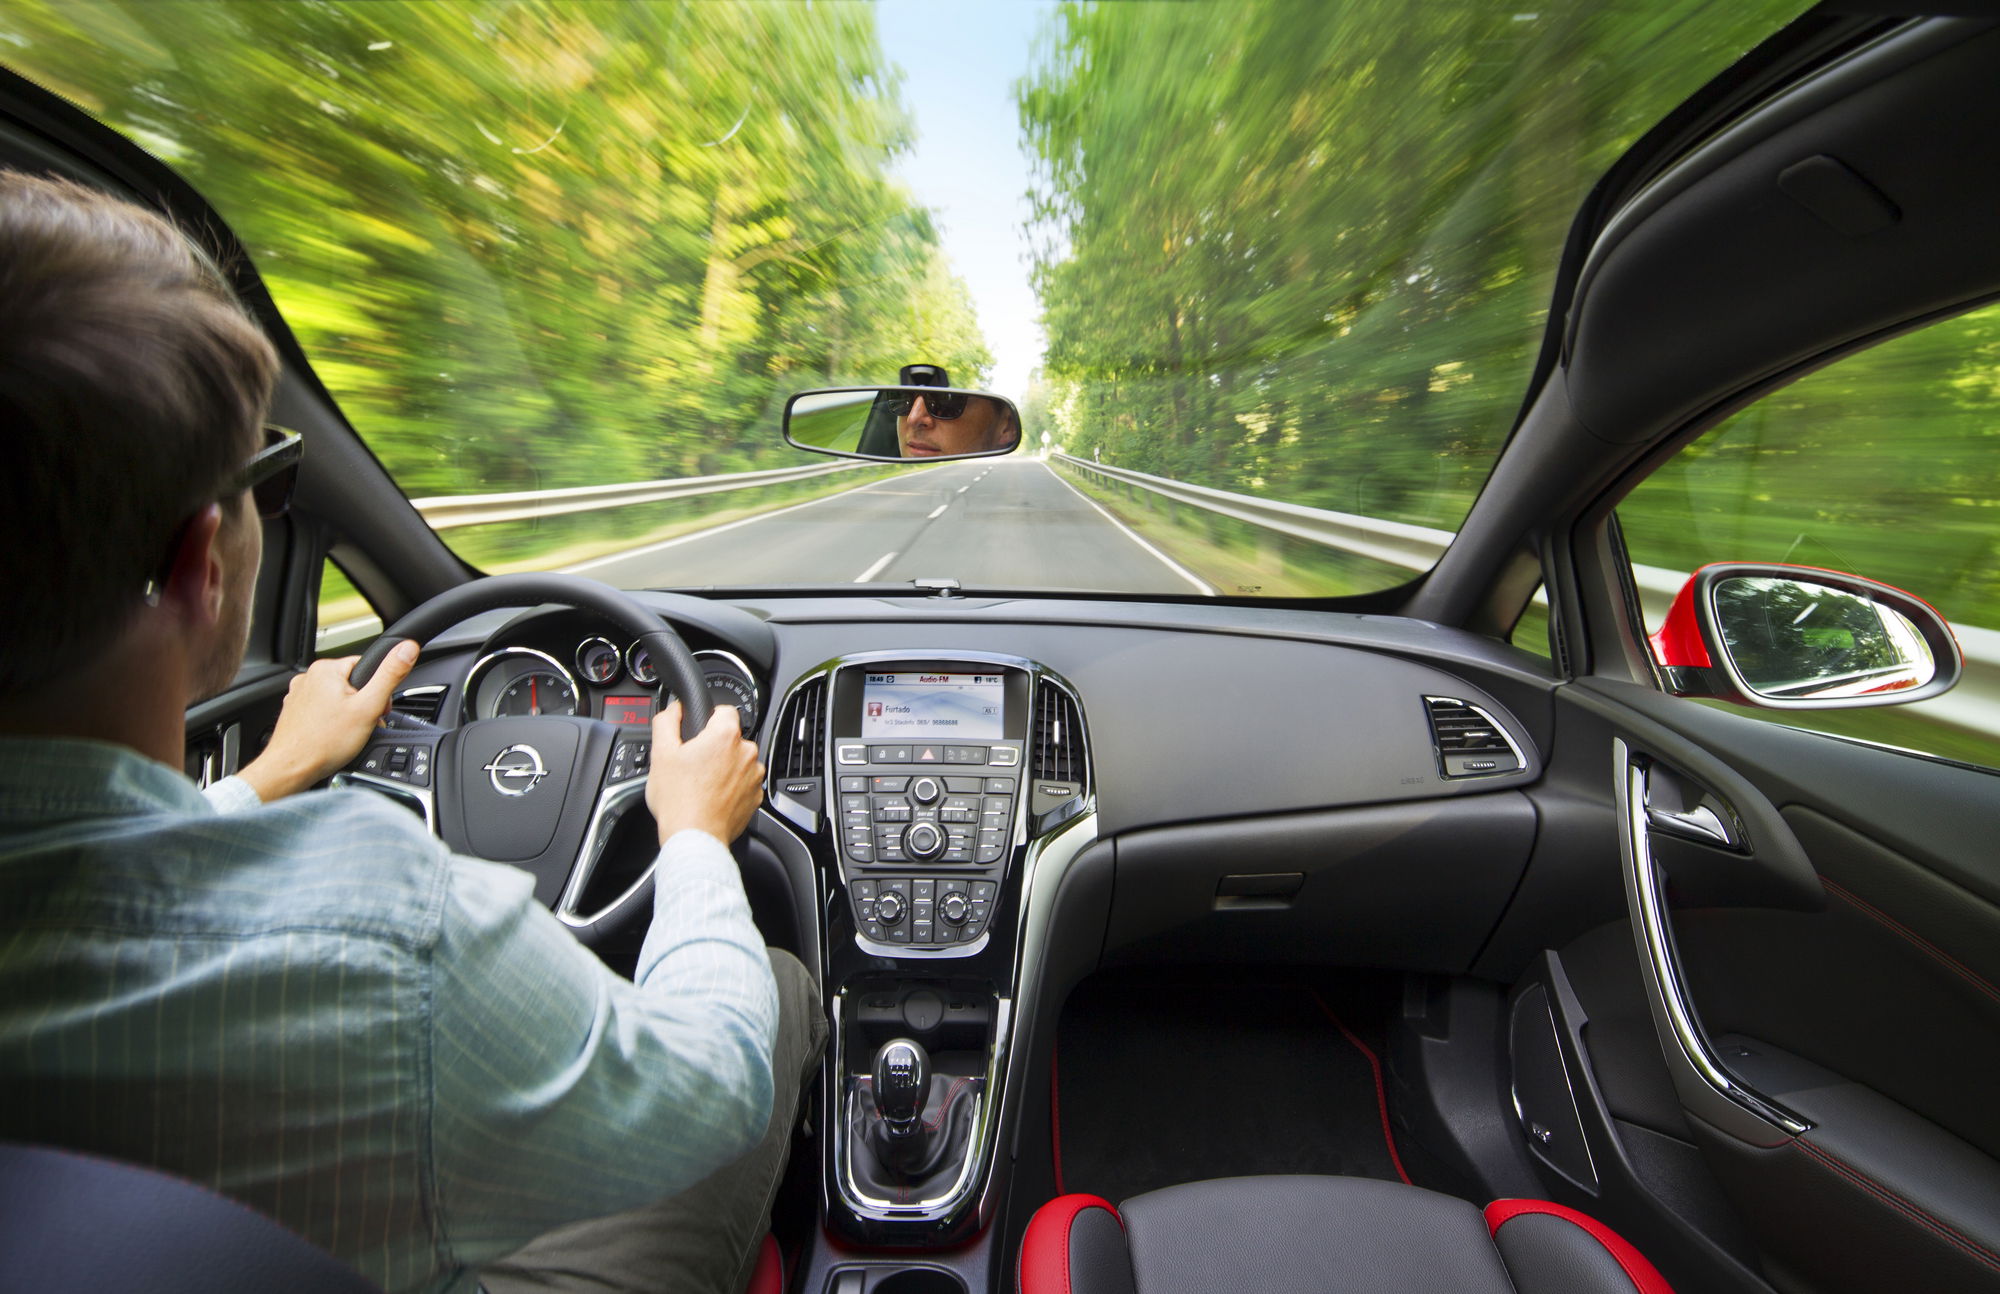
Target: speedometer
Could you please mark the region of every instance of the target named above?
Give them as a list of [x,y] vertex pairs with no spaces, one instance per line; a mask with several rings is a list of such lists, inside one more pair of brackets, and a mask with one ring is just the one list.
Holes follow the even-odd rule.
[[[746,664],[730,653],[709,648],[693,653],[702,670],[713,705],[729,705],[737,708],[745,737],[754,734],[759,715],[760,697],[754,678]],[[663,689],[661,696],[662,709],[673,696],[671,689]]]

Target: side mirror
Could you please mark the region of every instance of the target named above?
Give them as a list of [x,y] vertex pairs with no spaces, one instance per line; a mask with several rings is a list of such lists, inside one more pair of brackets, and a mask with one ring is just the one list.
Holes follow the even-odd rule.
[[931,386],[890,386],[816,389],[793,394],[784,406],[783,435],[789,445],[814,453],[887,462],[938,461],[1010,454],[1022,444],[1021,415],[1012,401],[992,393]]
[[1938,696],[1959,682],[1962,654],[1946,621],[1924,601],[1885,584],[1834,571],[1780,564],[1720,563],[1698,569],[1678,593],[1660,629],[1650,639],[1669,688],[1675,695],[1717,698],[1769,709],[1830,709],[1900,704]]

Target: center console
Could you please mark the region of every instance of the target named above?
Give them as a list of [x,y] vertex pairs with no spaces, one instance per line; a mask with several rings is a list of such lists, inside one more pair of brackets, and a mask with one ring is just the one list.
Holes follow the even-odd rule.
[[[821,1149],[826,1230],[847,1246],[938,1252],[974,1239],[991,1222],[1005,1184],[1001,1142],[1020,1003],[1031,1001],[1056,883],[1064,866],[1094,835],[1093,793],[1082,711],[1074,689],[1042,665],[1021,658],[957,651],[945,653],[871,653],[832,660],[800,677],[783,702],[770,755],[772,804],[805,838],[823,877],[822,979],[833,1029],[822,1082]],[[896,1265],[842,1260],[827,1269],[827,1289],[855,1286],[864,1267],[882,1276]]]

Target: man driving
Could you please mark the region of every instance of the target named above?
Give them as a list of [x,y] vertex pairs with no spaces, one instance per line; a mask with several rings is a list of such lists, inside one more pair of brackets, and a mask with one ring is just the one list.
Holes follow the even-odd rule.
[[406,642],[359,691],[347,683],[353,660],[320,662],[294,680],[268,747],[238,775],[199,792],[181,772],[186,708],[230,684],[245,653],[266,518],[284,510],[298,462],[298,438],[264,426],[279,362],[262,334],[181,235],[151,213],[68,183],[0,172],[0,418],[10,450],[0,498],[14,535],[0,588],[0,1137],[149,1164],[215,1189],[283,1222],[389,1290],[666,1289],[737,1294],[746,1284],[780,1176],[800,1095],[826,1035],[813,979],[792,956],[763,946],[728,848],[759,805],[763,768],[728,706],[684,743],[677,704],[658,717],[645,796],[660,838],[654,913],[631,981],[612,973],[535,901],[526,872],[453,855],[413,816],[366,792],[304,792],[359,753],[418,655]]

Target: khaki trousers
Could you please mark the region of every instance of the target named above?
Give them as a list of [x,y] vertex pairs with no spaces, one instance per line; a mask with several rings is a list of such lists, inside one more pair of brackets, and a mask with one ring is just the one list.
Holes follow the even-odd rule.
[[741,1294],[748,1284],[787,1160],[800,1101],[817,1068],[829,1031],[815,980],[791,953],[768,949],[781,1006],[773,1059],[774,1095],[772,1116],[763,1138],[748,1154],[683,1192],[642,1208],[560,1227],[479,1273],[486,1294],[525,1294],[548,1291],[637,1294]]

